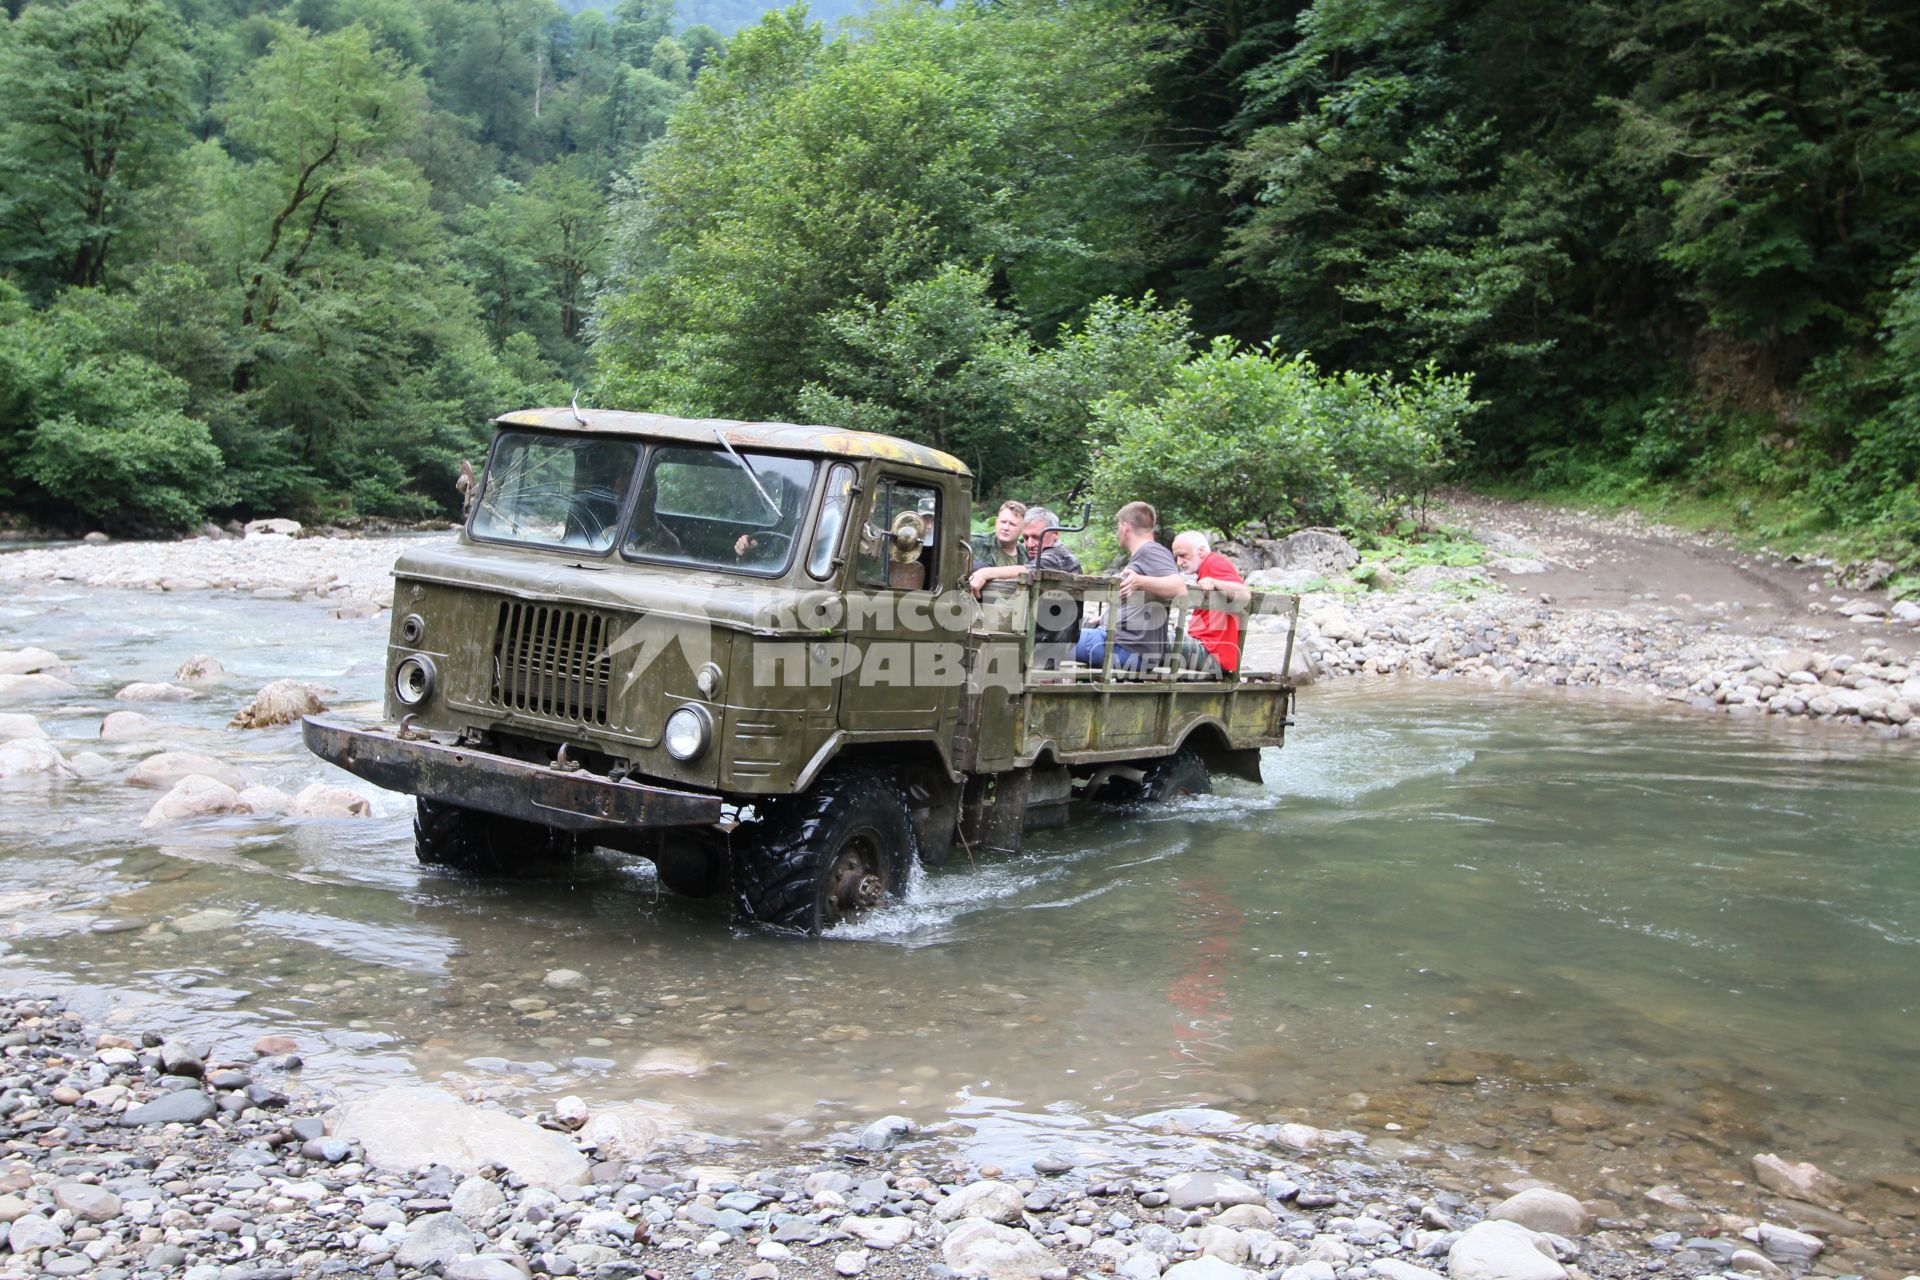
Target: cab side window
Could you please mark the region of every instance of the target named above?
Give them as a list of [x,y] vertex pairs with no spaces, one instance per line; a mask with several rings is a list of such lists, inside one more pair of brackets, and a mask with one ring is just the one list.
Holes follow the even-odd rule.
[[858,582],[865,587],[901,590],[937,590],[939,552],[945,532],[938,489],[888,476],[878,481],[860,537]]

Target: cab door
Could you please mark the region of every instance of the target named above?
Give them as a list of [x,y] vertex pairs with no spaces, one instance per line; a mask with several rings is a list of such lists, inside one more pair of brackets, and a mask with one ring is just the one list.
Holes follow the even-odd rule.
[[[882,733],[950,741],[964,675],[964,645],[968,612],[964,577],[969,560],[963,554],[966,518],[963,502],[937,478],[882,469],[874,476],[857,536],[846,610],[848,668],[841,678],[841,728],[853,733]],[[905,517],[922,521],[931,536],[916,550],[902,547],[893,534]]]

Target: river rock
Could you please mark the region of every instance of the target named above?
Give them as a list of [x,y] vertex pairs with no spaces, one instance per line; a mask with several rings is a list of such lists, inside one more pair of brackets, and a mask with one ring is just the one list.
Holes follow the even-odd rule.
[[82,1183],[57,1184],[53,1192],[55,1204],[60,1208],[96,1224],[107,1222],[119,1216],[122,1210],[122,1203],[119,1197],[101,1187]]
[[101,722],[99,736],[104,741],[123,741],[153,737],[162,727],[161,723],[142,713],[131,711],[116,711],[107,714]]
[[176,682],[188,685],[214,683],[226,678],[228,673],[216,657],[202,654],[189,657],[177,669],[173,677]]
[[150,1102],[130,1109],[120,1117],[120,1123],[130,1126],[174,1124],[196,1124],[213,1116],[218,1108],[211,1097],[197,1088],[182,1088],[162,1095]]
[[48,1217],[35,1213],[16,1219],[8,1228],[7,1239],[12,1252],[17,1255],[25,1253],[30,1250],[58,1248],[66,1242],[65,1232]]
[[981,1218],[1005,1224],[1017,1224],[1022,1220],[1024,1212],[1024,1196],[1016,1188],[1003,1182],[988,1180],[973,1183],[959,1189],[939,1202],[932,1211],[935,1221],[948,1222],[964,1218]]
[[582,989],[589,983],[584,975],[574,970],[561,968],[550,971],[545,975],[544,982],[547,987],[564,990]]
[[1342,575],[1359,563],[1360,555],[1350,542],[1333,530],[1311,528],[1299,531],[1265,548],[1268,567],[1287,569],[1310,569],[1326,577]]
[[915,1127],[911,1121],[904,1117],[896,1115],[888,1115],[870,1123],[860,1132],[859,1141],[863,1148],[874,1151],[887,1151],[911,1135]]
[[1518,1223],[1499,1220],[1478,1222],[1459,1237],[1448,1254],[1448,1274],[1452,1280],[1564,1280],[1567,1274],[1548,1241]]
[[1310,1153],[1341,1145],[1345,1140],[1338,1134],[1299,1123],[1283,1123],[1273,1129],[1269,1140],[1276,1146],[1302,1153]]
[[289,811],[294,803],[295,798],[274,787],[257,784],[243,788],[237,793],[234,812],[267,816],[283,814]]
[[67,764],[75,774],[84,779],[101,778],[113,772],[116,766],[113,761],[95,752],[81,751],[67,757]]
[[1439,1272],[1391,1257],[1378,1257],[1370,1260],[1369,1266],[1375,1275],[1385,1280],[1439,1280]]
[[140,761],[125,779],[129,785],[162,790],[171,789],[184,779],[197,776],[213,779],[236,791],[246,785],[244,777],[231,766],[215,758],[191,752],[161,752]]
[[983,1219],[965,1219],[952,1228],[941,1243],[942,1256],[947,1265],[963,1275],[983,1277],[987,1280],[1039,1280],[1042,1275],[1058,1268],[1059,1262],[1026,1230],[1009,1227]]
[[476,1254],[476,1240],[474,1234],[451,1211],[424,1215],[410,1224],[405,1238],[395,1252],[394,1261],[402,1267],[423,1268],[436,1265],[443,1268],[463,1258]]
[[1571,1195],[1546,1188],[1535,1187],[1522,1190],[1493,1208],[1486,1217],[1491,1220],[1513,1222],[1534,1231],[1572,1238],[1584,1234],[1588,1228],[1589,1216],[1579,1201]]
[[0,674],[0,703],[27,702],[55,699],[74,692],[74,686],[65,681],[46,673],[29,673],[25,674]]
[[1208,1255],[1176,1264],[1162,1273],[1162,1280],[1254,1280],[1257,1274],[1217,1256]]
[[116,700],[145,703],[187,701],[197,696],[194,690],[168,683],[156,682],[135,682],[122,687],[114,696]]
[[618,1106],[596,1111],[580,1130],[583,1139],[604,1160],[637,1161],[643,1159],[656,1148],[670,1127],[661,1113],[636,1106]]
[[0,779],[42,775],[58,775],[72,773],[67,761],[49,740],[44,738],[20,738],[0,744]]
[[242,533],[244,538],[277,537],[290,538],[299,535],[303,528],[302,523],[286,518],[263,518],[247,522],[243,527]]
[[371,816],[371,807],[366,798],[351,790],[315,782],[302,789],[293,799],[290,810],[293,817],[312,819],[337,819]]
[[871,1248],[885,1250],[899,1247],[912,1238],[916,1229],[913,1219],[906,1217],[869,1217],[849,1216],[841,1221],[840,1228]]
[[446,1266],[442,1273],[443,1280],[526,1280],[528,1273],[505,1254],[491,1254],[459,1259]]
[[588,1179],[588,1162],[565,1137],[504,1113],[470,1106],[445,1090],[420,1085],[389,1088],[345,1103],[334,1112],[333,1136],[360,1142],[369,1163],[386,1170],[405,1171],[436,1161],[459,1173],[475,1173],[485,1163],[501,1164],[531,1184],[548,1187],[584,1185]]
[[1757,1180],[1765,1187],[1789,1198],[1815,1204],[1831,1204],[1841,1197],[1842,1187],[1839,1181],[1809,1162],[1790,1163],[1773,1153],[1764,1153],[1752,1157],[1752,1166]]
[[1209,1172],[1196,1172],[1178,1175],[1167,1182],[1163,1188],[1173,1209],[1190,1209],[1264,1203],[1264,1195],[1260,1190],[1237,1178],[1225,1174]]
[[1813,1235],[1770,1223],[1762,1223],[1758,1227],[1743,1233],[1746,1238],[1756,1243],[1767,1256],[1782,1262],[1809,1262],[1823,1251],[1824,1243]]
[[36,717],[25,713],[0,713],[0,742],[9,742],[24,739],[43,739],[48,737]]
[[304,716],[321,713],[328,709],[321,696],[329,691],[324,686],[288,679],[272,681],[262,688],[251,701],[240,709],[229,722],[228,728],[261,728],[298,722]]
[[233,788],[214,778],[202,775],[194,775],[184,778],[154,804],[139,825],[145,830],[177,822],[231,811],[239,795]]
[[28,647],[17,650],[0,651],[0,675],[21,675],[39,673],[64,673],[66,669],[61,659],[54,652],[38,647]]
[[470,1223],[479,1221],[505,1204],[505,1194],[496,1182],[477,1176],[470,1176],[462,1181],[455,1189],[451,1197],[451,1210],[461,1219]]

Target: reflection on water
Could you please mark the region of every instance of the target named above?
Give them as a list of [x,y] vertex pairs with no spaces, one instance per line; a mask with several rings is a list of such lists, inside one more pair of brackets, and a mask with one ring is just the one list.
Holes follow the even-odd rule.
[[[300,824],[237,817],[143,834],[136,823],[154,796],[117,783],[12,782],[0,794],[0,935],[18,972],[80,985],[133,1025],[215,1026],[237,1046],[269,1027],[300,1033],[317,1077],[348,1089],[412,1072],[495,1095],[653,1101],[697,1129],[793,1139],[884,1112],[963,1121],[989,1154],[1040,1141],[1098,1152],[1111,1116],[1203,1105],[1469,1150],[1501,1150],[1598,1195],[1625,1155],[1705,1179],[1742,1177],[1746,1155],[1774,1148],[1860,1178],[1912,1164],[1902,1140],[1920,1125],[1920,862],[1912,853],[1919,806],[1911,745],[1581,700],[1473,695],[1418,685],[1308,693],[1294,744],[1266,757],[1267,783],[1044,834],[1021,859],[954,865],[918,878],[909,900],[829,939],[806,941],[733,932],[722,904],[662,894],[644,861],[601,853],[550,879],[481,884],[423,872],[411,862],[408,802],[381,794],[369,821]],[[284,674],[331,683],[349,704],[377,697],[383,624],[327,622],[322,606],[90,592],[15,600],[0,621],[0,647],[36,642],[75,658],[80,694],[37,713],[69,752],[84,747],[119,683],[165,677],[190,652],[212,652],[238,676],[205,700],[152,707],[168,742],[217,755],[289,790],[328,774],[287,730],[242,734],[221,726],[260,682]],[[557,968],[585,975],[581,987],[547,985]]]

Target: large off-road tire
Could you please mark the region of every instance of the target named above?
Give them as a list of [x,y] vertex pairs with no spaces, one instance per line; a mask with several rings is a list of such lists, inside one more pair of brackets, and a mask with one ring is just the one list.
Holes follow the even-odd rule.
[[416,856],[421,864],[477,875],[504,874],[548,868],[557,861],[569,860],[583,849],[580,839],[572,833],[521,820],[505,818],[444,803],[418,799],[414,824]]
[[1197,752],[1184,748],[1171,755],[1159,758],[1143,766],[1140,782],[1118,778],[1109,781],[1099,797],[1102,802],[1120,805],[1147,805],[1165,803],[1185,796],[1212,794],[1211,774],[1205,762]]
[[827,774],[806,794],[775,803],[762,821],[734,832],[733,891],[737,910],[744,919],[813,934],[868,913],[902,890],[916,853],[911,816],[902,790],[892,772],[871,767],[845,767]]
[[1150,804],[1161,803],[1186,796],[1212,794],[1210,770],[1199,754],[1189,749],[1183,749],[1170,756],[1164,757],[1147,770],[1140,789],[1140,802]]

